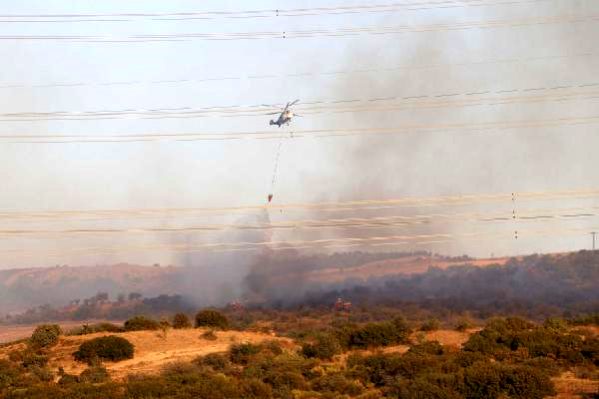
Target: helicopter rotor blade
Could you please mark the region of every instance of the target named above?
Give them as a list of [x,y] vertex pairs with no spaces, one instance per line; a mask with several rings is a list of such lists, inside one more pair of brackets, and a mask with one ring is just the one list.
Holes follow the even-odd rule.
[[288,103],[288,106],[292,106],[299,102],[299,99],[296,99],[296,100],[290,103]]

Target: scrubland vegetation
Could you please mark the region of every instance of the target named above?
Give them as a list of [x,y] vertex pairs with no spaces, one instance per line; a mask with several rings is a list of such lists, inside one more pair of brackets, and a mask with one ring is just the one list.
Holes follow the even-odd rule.
[[[179,306],[182,302],[167,296],[145,302],[134,299],[144,306],[143,311],[129,317],[123,324],[99,323],[64,331],[52,324],[40,325],[26,341],[0,347],[0,399],[80,399],[295,398],[349,398],[456,399],[460,398],[521,399],[545,398],[556,394],[565,377],[584,382],[584,387],[562,397],[597,398],[599,385],[598,253],[583,252],[557,257],[533,256],[509,262],[505,265],[481,268],[462,266],[441,270],[433,268],[423,274],[371,281],[367,284],[309,292],[301,302],[280,302],[267,291],[261,292],[268,301],[251,306],[234,306],[222,309],[190,309]],[[169,328],[196,348],[213,347],[213,351],[194,352],[183,361],[175,357],[159,363],[152,373],[126,371],[139,354],[134,345],[146,344],[139,339],[146,333],[156,345],[167,340]],[[228,329],[254,336],[255,341],[222,341]],[[59,351],[79,367],[61,368],[53,360]],[[353,302],[350,308],[333,308],[337,297]],[[61,345],[64,341],[75,337],[77,347]],[[459,338],[452,341],[442,339],[443,334]]]
[[[277,313],[262,319],[241,310],[228,316],[214,309],[197,312],[196,325],[219,329],[235,328],[264,329],[265,322],[282,334],[294,338],[295,346],[283,345],[275,339],[258,344],[232,342],[228,351],[199,357],[192,361],[167,364],[159,374],[134,374],[113,380],[102,362],[118,362],[135,357],[135,348],[126,338],[127,331],[145,328],[152,330],[161,322],[142,317],[131,318],[121,327],[106,323],[67,333],[80,335],[104,333],[84,341],[72,355],[76,360],[89,365],[79,376],[49,367],[49,355],[52,347],[58,344],[62,333],[56,326],[44,325],[39,327],[25,345],[10,352],[7,359],[0,360],[0,397],[10,399],[20,398],[79,399],[95,398],[138,399],[169,398],[380,398],[506,398],[531,399],[548,397],[556,393],[552,379],[568,370],[589,380],[599,380],[599,340],[595,315],[569,320],[552,317],[539,324],[518,317],[492,318],[486,321],[484,327],[474,330],[461,348],[422,339],[424,332],[444,327],[444,321],[429,319],[409,321],[391,309],[370,312],[342,313],[297,312]],[[172,324],[190,329],[188,315],[177,314],[172,317]],[[459,329],[472,322],[459,319],[454,328]],[[285,320],[295,318],[296,328],[291,329]],[[367,313],[378,319],[359,321]],[[385,351],[398,345],[406,350]],[[310,323],[301,324],[301,318],[311,319]]]

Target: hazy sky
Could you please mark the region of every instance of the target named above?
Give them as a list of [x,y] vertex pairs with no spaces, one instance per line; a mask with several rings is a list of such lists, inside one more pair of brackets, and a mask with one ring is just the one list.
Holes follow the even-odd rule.
[[[333,7],[368,4],[360,1],[255,1],[235,2],[211,1],[78,2],[47,1],[5,2],[0,19],[0,57],[3,61],[0,83],[1,113],[149,109],[283,103],[298,98],[305,102],[419,96],[448,103],[435,108],[399,109],[371,112],[309,114],[294,120],[288,131],[361,128],[400,128],[418,123],[431,125],[493,123],[599,117],[598,86],[578,87],[598,82],[599,2],[591,0],[506,1],[502,0],[450,2],[443,8],[436,2],[421,0],[415,10],[284,17],[199,19],[166,21],[150,17],[132,17],[125,21],[65,22],[66,18],[33,18],[30,14],[168,13]],[[286,139],[282,143],[275,189],[275,204],[452,195],[590,189],[599,187],[598,124],[588,124],[475,132],[453,129],[392,135]],[[0,212],[71,210],[242,206],[264,204],[269,193],[279,140],[206,141],[129,143],[13,144],[0,140]],[[590,232],[599,222],[591,216],[517,225],[501,222],[481,225],[459,220],[437,226],[361,231],[294,231],[276,235],[280,240],[403,234],[451,233],[459,236],[485,231],[504,234],[503,239],[459,239],[443,244],[400,245],[396,250],[427,249],[454,254],[468,253],[481,256],[588,248]],[[152,234],[0,236],[0,268],[114,262],[181,263],[181,256],[168,250],[117,253],[73,252],[79,248],[249,240],[261,241],[271,236],[221,233],[180,235]],[[133,117],[104,120],[37,121],[13,122],[0,118],[1,135],[40,135],[49,134],[98,135],[259,131],[278,128],[268,126],[269,115],[148,120]],[[212,41],[197,39],[173,42],[125,43],[117,41],[134,35],[282,31],[410,26],[412,31],[398,34]],[[0,230],[114,227],[184,227],[196,224],[270,220],[261,212],[251,216],[227,215],[211,218],[77,222],[1,219]],[[311,73],[378,68],[368,73],[170,83],[150,83],[154,81]],[[599,205],[596,198],[517,204],[524,209],[592,208]],[[510,201],[485,207],[437,207],[433,213],[513,211]],[[273,207],[271,221],[331,217],[312,213],[287,215]],[[47,39],[52,35],[99,36],[116,41],[86,42]],[[481,105],[457,106],[467,93],[493,92],[473,97],[488,100]],[[513,231],[533,229],[555,234],[510,239]],[[430,213],[431,209],[402,209],[387,211],[386,216]],[[81,82],[93,84],[70,87],[31,87],[38,85]],[[461,23],[486,22],[480,29],[456,29]],[[498,99],[518,96],[522,103],[497,105]],[[12,36],[45,36],[43,39],[15,40]],[[136,81],[141,84],[102,85],[98,83]],[[543,101],[526,101],[526,96],[545,96]],[[518,93],[495,93],[519,88]],[[454,93],[462,96],[435,97]]]

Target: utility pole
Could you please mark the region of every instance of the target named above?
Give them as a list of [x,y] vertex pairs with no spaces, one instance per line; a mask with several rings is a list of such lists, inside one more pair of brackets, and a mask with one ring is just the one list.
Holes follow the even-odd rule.
[[596,248],[595,241],[597,232],[591,232],[592,238],[592,249],[594,252]]

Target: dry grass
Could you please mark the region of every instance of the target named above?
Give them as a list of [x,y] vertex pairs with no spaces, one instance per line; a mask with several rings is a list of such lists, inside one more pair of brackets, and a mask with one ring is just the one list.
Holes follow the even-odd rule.
[[571,399],[582,398],[581,394],[599,394],[599,381],[586,379],[577,378],[572,372],[567,372],[553,379],[558,394],[551,398],[560,399]]
[[450,346],[454,347],[459,348],[468,340],[471,334],[480,330],[481,329],[471,329],[466,331],[444,330],[431,331],[425,333],[425,337],[426,341],[437,341],[444,346]]
[[[228,350],[230,344],[243,342],[258,343],[268,340],[279,340],[286,346],[294,346],[290,340],[259,333],[230,331],[215,331],[217,339],[212,341],[199,338],[206,329],[190,329],[186,330],[169,330],[165,338],[161,331],[142,331],[113,334],[105,333],[90,334],[83,336],[69,336],[61,337],[59,344],[51,350],[49,366],[53,369],[63,367],[66,373],[79,374],[86,368],[86,364],[75,361],[72,355],[78,348],[80,344],[93,338],[109,335],[117,335],[128,339],[135,347],[135,357],[129,360],[113,363],[109,362],[105,364],[112,377],[118,380],[130,374],[141,373],[158,373],[166,364],[182,361],[190,361],[199,356]],[[20,346],[12,346],[0,349],[0,357],[5,357],[9,351],[20,348]]]

